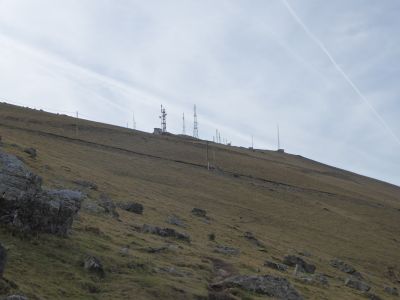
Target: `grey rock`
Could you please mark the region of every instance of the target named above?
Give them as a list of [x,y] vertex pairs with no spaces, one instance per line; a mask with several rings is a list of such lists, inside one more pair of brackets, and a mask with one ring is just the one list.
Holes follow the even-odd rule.
[[179,270],[173,267],[163,267],[159,268],[155,268],[154,271],[160,273],[167,273],[173,276],[178,277],[188,277],[192,275],[192,273]]
[[316,269],[315,265],[313,265],[304,261],[303,259],[297,256],[293,255],[289,255],[284,257],[283,263],[291,267],[296,267],[296,265],[299,265],[303,271],[303,272],[312,274],[314,273]]
[[34,148],[27,148],[23,150],[25,151],[24,152],[28,154],[30,154],[28,155],[32,158],[36,158],[37,156],[37,150]]
[[120,252],[121,256],[125,257],[129,256],[129,252],[130,252],[128,247],[124,247],[120,249]]
[[7,254],[6,250],[0,242],[0,279],[2,278],[4,271],[7,260]]
[[172,215],[167,218],[167,223],[169,223],[169,224],[184,228],[186,228],[186,225],[183,220],[181,220],[178,216],[174,215]]
[[283,264],[273,262],[269,261],[266,261],[264,264],[264,266],[283,272],[287,271],[288,268],[289,267]]
[[279,299],[292,300],[299,300],[304,299],[298,292],[290,283],[287,279],[280,277],[273,276],[269,275],[260,276],[252,275],[254,276],[240,275],[227,278],[220,282],[210,285],[215,290],[222,290],[232,288],[240,288],[252,292],[272,297]]
[[6,300],[28,300],[28,298],[24,296],[20,295],[11,295],[3,299]]
[[383,300],[382,298],[377,295],[372,293],[367,292],[365,294],[364,292],[364,296],[368,299],[373,300]]
[[261,247],[265,247],[263,243],[258,240],[254,235],[253,233],[249,232],[245,232],[244,236],[245,238],[246,239],[256,246]]
[[129,212],[131,212],[137,214],[143,214],[144,208],[142,204],[135,202],[131,202],[126,204],[121,204],[121,208]]
[[334,259],[330,261],[330,265],[335,268],[336,268],[345,273],[351,274],[357,271],[356,270],[353,266],[352,266],[338,259]]
[[207,218],[207,212],[205,210],[198,208],[193,208],[191,212],[194,216],[205,218]]
[[119,216],[118,212],[116,210],[116,206],[112,199],[107,195],[105,194],[101,194],[99,198],[99,206],[103,208],[105,212],[105,213],[109,214],[115,218],[118,218]]
[[171,228],[162,228],[155,226],[144,224],[141,229],[142,233],[148,233],[156,235],[163,237],[170,237],[187,242],[190,242],[190,236],[186,233],[181,233]]
[[240,250],[236,248],[220,245],[218,245],[214,248],[214,252],[223,254],[228,255],[238,255],[240,254]]
[[96,185],[95,183],[85,180],[74,180],[73,183],[74,183],[85,188],[89,188],[88,189],[97,191],[98,189],[97,183]]
[[97,258],[93,256],[89,256],[85,258],[84,263],[84,268],[88,271],[95,274],[99,275],[100,277],[104,277],[105,274],[103,266],[100,260]]
[[358,290],[364,292],[368,292],[371,288],[369,285],[364,282],[361,281],[355,278],[351,277],[352,278],[347,278],[345,281],[345,286]]
[[385,287],[384,290],[387,294],[389,294],[393,296],[399,296],[399,292],[397,288],[395,287]]
[[0,223],[10,226],[26,233],[35,232],[43,232],[60,235],[67,235],[73,221],[73,218],[79,210],[83,197],[81,193],[68,190],[52,191],[44,191],[41,186],[42,182],[41,178],[27,169],[21,161],[14,156],[5,153],[0,150]]
[[317,285],[328,286],[329,284],[328,277],[323,274],[310,274],[306,273],[302,270],[303,271],[299,271],[298,268],[303,268],[298,265],[297,264],[293,274],[296,278],[297,280],[307,284]]

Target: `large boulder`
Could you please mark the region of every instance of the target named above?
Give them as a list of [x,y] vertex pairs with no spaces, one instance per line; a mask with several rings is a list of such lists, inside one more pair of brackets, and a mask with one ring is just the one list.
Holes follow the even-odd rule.
[[79,211],[83,196],[81,193],[68,190],[62,190],[46,191],[42,189],[42,179],[27,169],[23,163],[13,155],[6,154],[0,150],[0,223],[10,226],[26,233],[35,232],[43,232],[61,235],[66,235],[72,224],[74,215]]
[[278,299],[293,300],[299,300],[304,299],[290,283],[287,279],[270,275],[259,276],[255,275],[251,276],[243,275],[236,276],[230,277],[220,282],[211,285],[211,288],[217,291],[222,290],[233,288],[240,288],[244,290],[264,295]]
[[87,256],[84,261],[83,264],[84,269],[91,273],[93,273],[101,277],[104,277],[105,273],[102,263],[97,257],[91,256]]
[[120,216],[116,210],[116,206],[112,199],[107,195],[105,194],[101,194],[99,198],[99,206],[105,210],[105,213],[110,214],[112,217],[117,218]]
[[0,242],[0,279],[2,278],[4,271],[6,263],[7,258],[7,254],[6,250]]

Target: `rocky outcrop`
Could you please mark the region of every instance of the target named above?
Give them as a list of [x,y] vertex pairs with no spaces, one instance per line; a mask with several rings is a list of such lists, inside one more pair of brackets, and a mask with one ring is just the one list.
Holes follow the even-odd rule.
[[283,264],[273,262],[269,261],[267,261],[264,263],[264,267],[265,266],[269,268],[277,270],[283,272],[287,271],[288,268],[289,267]]
[[176,215],[172,215],[168,217],[166,222],[172,225],[174,225],[180,227],[185,228],[186,226],[185,222],[177,216]]
[[310,264],[306,262],[301,258],[297,256],[293,255],[289,255],[284,257],[283,263],[291,267],[296,267],[296,265],[298,265],[300,269],[301,268],[303,272],[312,274],[314,273],[316,269],[315,265]]
[[171,237],[181,241],[190,242],[190,237],[188,234],[184,233],[177,232],[176,230],[169,228],[162,228],[155,226],[144,224],[141,229],[141,232],[146,233],[148,233],[156,235],[163,237]]
[[399,292],[397,288],[395,287],[385,287],[384,291],[388,294],[394,296],[399,296]]
[[211,288],[217,291],[221,291],[226,289],[235,288],[240,288],[244,290],[264,295],[278,299],[293,300],[299,300],[303,298],[297,291],[290,283],[287,279],[281,277],[271,276],[272,275],[256,276],[239,275],[237,276],[230,277],[220,282],[211,285]]
[[0,242],[0,279],[2,278],[4,271],[7,259],[7,254],[6,250]]
[[122,204],[121,203],[120,208],[133,213],[142,215],[144,210],[144,208],[142,204],[135,202],[131,202],[126,204]]
[[83,196],[80,192],[65,190],[57,190],[47,191],[42,189],[42,179],[27,169],[21,161],[14,156],[0,151],[0,223],[7,225],[20,231],[25,233],[36,232],[43,232],[60,235],[67,235],[73,221],[73,218],[79,210]]
[[338,259],[334,259],[330,261],[330,265],[335,268],[341,271],[342,272],[349,274],[355,277],[360,280],[363,278],[360,272],[359,272],[352,266]]
[[358,290],[364,292],[368,292],[371,288],[369,285],[364,282],[361,281],[356,279],[357,278],[347,278],[345,281],[345,286]]

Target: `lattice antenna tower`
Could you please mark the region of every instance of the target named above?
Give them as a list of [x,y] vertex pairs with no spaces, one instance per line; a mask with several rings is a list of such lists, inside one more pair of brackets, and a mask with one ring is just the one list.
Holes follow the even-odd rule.
[[194,138],[199,138],[198,133],[198,127],[197,112],[196,105],[194,105],[194,120],[193,135]]
[[159,116],[161,120],[161,124],[162,132],[165,133],[167,132],[166,122],[166,118],[167,114],[165,109],[161,104],[161,115]]

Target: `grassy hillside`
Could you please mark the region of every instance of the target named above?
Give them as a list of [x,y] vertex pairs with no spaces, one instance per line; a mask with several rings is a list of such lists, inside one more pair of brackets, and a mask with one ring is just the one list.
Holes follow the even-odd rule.
[[[396,286],[396,275],[400,280],[400,188],[392,185],[324,165],[295,155],[209,144],[209,157],[215,170],[207,171],[206,142],[175,136],[157,136],[137,131],[4,104],[0,104],[0,131],[4,150],[23,159],[30,169],[42,177],[46,187],[79,189],[87,194],[87,203],[95,202],[102,192],[108,194],[117,204],[132,201],[143,203],[144,215],[138,215],[119,209],[120,219],[91,211],[85,204],[74,224],[72,234],[66,239],[43,234],[29,238],[14,237],[6,228],[0,228],[0,240],[8,248],[9,256],[5,277],[17,285],[16,289],[33,299],[207,299],[208,285],[218,277],[217,266],[222,264],[231,274],[274,274],[288,278],[303,296],[310,299],[366,299],[360,293],[343,285],[345,274],[330,266],[329,260],[339,258],[354,266],[371,286],[373,293],[384,299],[392,299],[383,292],[384,286]],[[318,272],[328,275],[330,287],[305,284],[292,276],[292,271],[282,273],[263,266],[266,260],[279,261],[285,254],[307,253],[305,260],[316,265]],[[145,224],[169,227],[190,234],[192,242],[187,243],[140,232],[136,228]],[[106,274],[103,279],[88,273],[80,265],[86,254],[98,256],[104,264]],[[227,255],[214,252],[217,244],[240,249],[240,255]],[[186,223],[186,228],[176,227],[165,222],[172,215],[176,215]],[[83,188],[72,181],[85,180],[98,184],[98,191]],[[206,210],[209,219],[193,216],[190,211],[195,207]],[[259,247],[244,237],[246,232],[251,232],[265,247]],[[242,299],[263,299],[260,295],[237,291]],[[22,150],[27,147],[36,148],[38,155],[34,160]],[[153,254],[149,249],[169,245],[168,249]],[[213,232],[215,240],[208,238]]]

